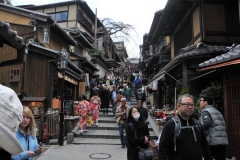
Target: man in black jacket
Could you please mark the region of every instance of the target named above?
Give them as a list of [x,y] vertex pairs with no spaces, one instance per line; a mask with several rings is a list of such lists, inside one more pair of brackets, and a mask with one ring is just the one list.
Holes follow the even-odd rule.
[[146,108],[144,107],[143,106],[143,102],[140,100],[138,100],[137,103],[137,105],[140,111],[140,113],[144,121],[145,122],[148,118],[148,113]]
[[210,149],[202,128],[196,124],[194,118],[193,120],[192,115],[194,112],[195,107],[193,95],[186,94],[181,96],[180,96],[177,101],[177,107],[179,112],[178,117],[180,121],[181,125],[179,126],[184,127],[186,128],[184,129],[180,129],[180,133],[176,138],[174,144],[175,123],[173,119],[169,120],[165,125],[162,132],[160,141],[159,150],[159,160],[175,160],[179,159],[184,160],[202,160],[202,156],[205,160],[212,160],[212,157]]

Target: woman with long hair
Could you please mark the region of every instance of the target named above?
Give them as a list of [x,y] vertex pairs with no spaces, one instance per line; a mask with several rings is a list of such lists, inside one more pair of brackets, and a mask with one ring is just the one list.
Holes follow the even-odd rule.
[[17,160],[23,160],[27,159],[28,160],[32,160],[34,156],[39,156],[42,151],[42,147],[41,149],[42,144],[40,141],[39,145],[36,136],[36,130],[37,130],[35,122],[34,117],[31,110],[27,107],[23,107],[23,119],[21,123],[19,125],[19,129],[17,133],[16,132],[16,137],[22,146],[22,147],[24,150],[25,151],[15,156],[12,156],[12,159]]
[[134,106],[129,110],[128,123],[126,127],[126,136],[128,145],[127,156],[128,160],[138,160],[138,155],[139,147],[144,149],[148,148],[148,144],[150,140],[150,136],[147,123],[145,123],[142,117],[138,108],[139,107]]
[[101,103],[102,101],[101,106],[102,111],[103,109],[103,113],[104,115],[106,111],[106,114],[108,114],[108,110],[110,101],[109,98],[110,92],[107,86],[105,84],[103,87],[102,94],[100,98],[101,98]]

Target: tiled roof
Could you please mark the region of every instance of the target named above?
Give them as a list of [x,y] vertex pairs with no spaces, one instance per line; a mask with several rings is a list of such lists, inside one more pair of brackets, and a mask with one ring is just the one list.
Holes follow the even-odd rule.
[[211,45],[203,44],[205,43],[201,42],[196,45],[186,47],[181,49],[178,55],[176,56],[162,69],[148,82],[148,84],[150,83],[159,76],[165,71],[167,70],[175,64],[177,64],[177,63],[187,59],[195,59],[201,56],[206,55],[213,53],[224,53],[228,51],[229,51],[230,47],[229,46]]
[[224,54],[217,56],[214,58],[212,58],[200,64],[199,63],[199,67],[205,67],[209,66],[214,65],[225,62],[232,60],[239,59],[240,57],[240,45],[235,45],[235,43],[232,47],[232,49],[228,52]]
[[0,37],[3,37],[3,39],[0,39],[0,41],[2,40],[9,45],[10,45],[15,48],[17,49],[21,49],[24,44],[23,39],[22,37],[18,36],[16,31],[10,29],[10,27],[9,23],[6,23],[2,21],[0,21]]
[[116,60],[109,58],[105,58],[106,63],[107,62],[114,61]]
[[77,42],[62,29],[51,16],[44,13],[37,12],[22,8],[12,6],[0,3],[0,10],[1,10],[13,13],[27,17],[38,20],[45,22],[48,22],[54,24],[50,27],[52,28],[53,26],[53,32],[60,37],[62,37],[67,42],[71,45],[77,45]]

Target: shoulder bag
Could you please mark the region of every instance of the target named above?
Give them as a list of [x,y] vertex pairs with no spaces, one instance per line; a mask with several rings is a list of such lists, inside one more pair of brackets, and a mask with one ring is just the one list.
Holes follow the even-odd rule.
[[[154,153],[150,147],[149,147],[145,149],[139,147],[141,146],[137,147],[139,148],[138,155],[138,159],[141,160],[146,160],[154,158]],[[133,124],[131,123],[129,123],[130,128],[134,130],[134,131],[135,138],[137,138],[136,130],[135,129]]]

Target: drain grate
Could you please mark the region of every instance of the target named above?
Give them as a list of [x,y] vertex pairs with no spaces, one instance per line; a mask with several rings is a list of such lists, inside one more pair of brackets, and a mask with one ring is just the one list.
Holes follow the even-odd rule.
[[111,158],[111,155],[106,153],[93,153],[95,154],[91,154],[89,157],[89,158],[94,159],[99,159],[99,160],[103,159],[107,159]]

